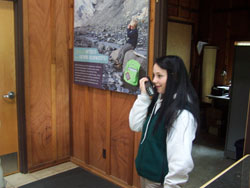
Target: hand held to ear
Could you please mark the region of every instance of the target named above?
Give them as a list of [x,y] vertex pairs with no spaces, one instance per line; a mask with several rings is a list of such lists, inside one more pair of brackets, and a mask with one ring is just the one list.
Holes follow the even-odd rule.
[[145,82],[149,81],[148,80],[148,78],[146,77],[142,77],[144,78],[141,78],[139,82],[140,86],[141,93],[147,94],[145,86]]

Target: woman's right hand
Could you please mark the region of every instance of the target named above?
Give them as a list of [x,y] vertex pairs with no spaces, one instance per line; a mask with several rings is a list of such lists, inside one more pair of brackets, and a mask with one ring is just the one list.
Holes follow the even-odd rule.
[[147,94],[145,86],[145,82],[149,81],[148,80],[148,78],[146,77],[142,77],[144,78],[141,78],[139,82],[140,86],[141,93]]

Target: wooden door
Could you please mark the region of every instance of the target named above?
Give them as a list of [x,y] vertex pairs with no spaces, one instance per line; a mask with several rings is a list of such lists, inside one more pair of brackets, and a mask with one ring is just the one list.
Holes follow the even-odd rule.
[[18,141],[17,120],[16,97],[11,95],[7,93],[13,92],[16,96],[16,81],[15,74],[16,76],[15,67],[15,51],[14,28],[14,9],[13,2],[9,1],[0,1],[0,34],[1,38],[0,47],[0,93],[0,150],[0,156],[16,152],[18,151]]

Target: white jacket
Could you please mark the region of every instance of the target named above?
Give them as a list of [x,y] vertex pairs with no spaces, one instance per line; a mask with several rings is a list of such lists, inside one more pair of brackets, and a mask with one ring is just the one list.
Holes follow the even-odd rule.
[[[182,186],[188,181],[188,175],[192,170],[194,166],[191,154],[192,148],[192,143],[195,137],[195,133],[196,131],[197,125],[192,114],[188,110],[183,110],[174,123],[167,136],[166,140],[167,154],[167,158],[169,170],[168,174],[165,177],[164,184],[164,188],[178,188]],[[151,100],[149,96],[145,94],[140,94],[137,98],[130,112],[129,117],[129,125],[132,130],[137,132],[142,131],[143,125],[146,119],[147,113],[148,108],[151,103]],[[161,103],[161,99],[158,99],[156,103],[155,112],[160,108]]]

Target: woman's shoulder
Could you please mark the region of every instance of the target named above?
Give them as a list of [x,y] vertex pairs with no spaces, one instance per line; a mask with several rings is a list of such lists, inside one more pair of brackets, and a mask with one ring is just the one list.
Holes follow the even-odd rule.
[[194,119],[193,115],[189,110],[185,109],[183,109],[180,113],[178,117],[179,118],[189,118]]
[[185,109],[181,111],[176,120],[176,124],[178,124],[175,126],[179,126],[181,124],[183,125],[181,126],[193,124],[194,125],[196,124],[194,118],[193,114],[189,111]]
[[182,110],[177,118],[173,124],[173,125],[170,130],[169,135],[168,134],[169,139],[171,139],[173,138],[172,135],[181,134],[179,135],[183,134],[183,135],[187,133],[191,133],[191,135],[195,133],[197,128],[197,124],[194,119],[194,117],[191,112],[185,109],[183,110]]

